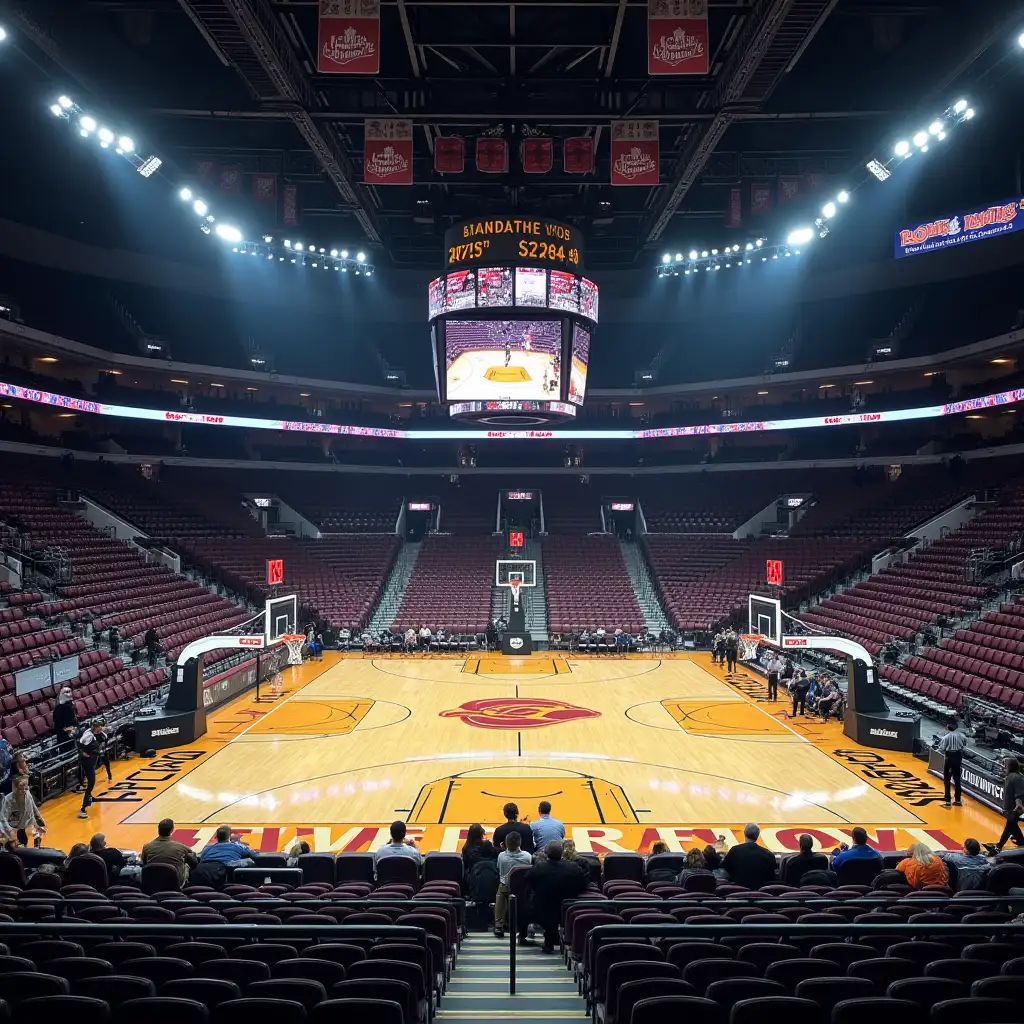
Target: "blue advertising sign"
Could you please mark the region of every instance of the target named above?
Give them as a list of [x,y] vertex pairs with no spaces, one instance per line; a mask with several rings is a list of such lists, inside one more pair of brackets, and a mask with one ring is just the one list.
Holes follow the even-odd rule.
[[902,228],[895,233],[895,257],[899,258],[933,251],[989,238],[1024,228],[1024,198],[1017,198],[1004,203],[968,212],[961,212],[921,224],[913,228]]

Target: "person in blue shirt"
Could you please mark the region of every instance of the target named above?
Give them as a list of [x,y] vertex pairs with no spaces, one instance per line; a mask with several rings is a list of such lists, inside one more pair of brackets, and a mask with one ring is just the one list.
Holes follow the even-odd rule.
[[835,854],[832,859],[832,869],[837,870],[839,866],[847,860],[858,859],[876,859],[879,863],[879,872],[881,868],[881,854],[868,844],[868,837],[866,831],[861,827],[856,827],[850,832],[853,845]]
[[538,806],[539,818],[531,823],[535,850],[543,850],[549,842],[556,840],[560,841],[565,838],[565,827],[561,821],[551,816],[551,804],[547,801],[541,801]]
[[216,842],[205,847],[201,852],[199,858],[200,862],[216,862],[232,867],[251,866],[255,855],[252,850],[238,840],[232,833],[231,827],[225,825],[218,828],[216,834]]

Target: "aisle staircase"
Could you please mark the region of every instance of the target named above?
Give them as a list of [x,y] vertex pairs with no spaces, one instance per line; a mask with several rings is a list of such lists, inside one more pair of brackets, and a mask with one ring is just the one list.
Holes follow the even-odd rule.
[[619,544],[632,584],[635,596],[645,619],[646,626],[651,633],[658,634],[664,629],[670,628],[668,620],[661,605],[656,586],[651,577],[642,549],[635,541],[625,541],[620,538]]
[[522,1024],[580,1024],[587,1016],[584,1000],[579,996],[571,974],[558,954],[543,954],[540,950],[540,938],[534,938],[529,946],[518,948],[516,994],[509,996],[509,938],[498,939],[487,933],[472,932],[460,950],[458,963],[435,1019],[438,1024],[489,1024],[494,1021],[516,1021]]
[[421,547],[421,542],[406,542],[397,556],[386,585],[368,628],[375,631],[389,629],[396,618],[408,583],[416,564]]

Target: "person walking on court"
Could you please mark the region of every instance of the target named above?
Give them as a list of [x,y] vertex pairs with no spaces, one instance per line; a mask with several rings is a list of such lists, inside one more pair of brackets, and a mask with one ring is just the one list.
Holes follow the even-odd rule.
[[731,674],[735,672],[737,657],[738,640],[735,631],[730,629],[726,635],[725,640],[725,651],[727,666],[727,672]]
[[767,676],[767,701],[777,701],[778,697],[778,688],[781,669],[781,663],[775,654],[771,653],[766,664]]
[[80,777],[85,786],[82,807],[77,817],[84,819],[88,818],[87,809],[93,801],[93,791],[96,781],[96,770],[105,745],[104,720],[99,718],[84,730],[78,741],[79,765]]
[[952,805],[962,806],[962,796],[961,781],[963,752],[967,744],[967,737],[959,729],[958,721],[947,722],[945,735],[941,739],[936,749],[943,755],[944,807],[951,807],[951,788],[954,796]]
[[985,844],[991,853],[999,853],[1008,840],[1012,840],[1015,846],[1024,846],[1024,834],[1021,830],[1020,820],[1024,812],[1024,775],[1021,774],[1019,761],[1013,757],[1004,759],[1003,802],[1003,813],[1006,823],[999,840],[996,844]]

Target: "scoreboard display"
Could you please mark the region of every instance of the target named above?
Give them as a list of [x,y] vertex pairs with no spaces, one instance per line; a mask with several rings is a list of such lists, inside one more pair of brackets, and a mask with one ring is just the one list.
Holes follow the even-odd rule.
[[582,270],[584,263],[583,236],[577,228],[558,221],[545,218],[499,217],[475,218],[453,226],[445,234],[445,272],[468,267],[507,264],[530,264],[578,272]]
[[584,275],[584,240],[577,227],[546,218],[492,215],[465,221],[446,230],[443,273],[428,284],[427,299],[439,398],[448,404],[450,415],[501,425],[529,422],[532,426],[575,415],[585,396],[591,339],[598,317],[598,285]]

